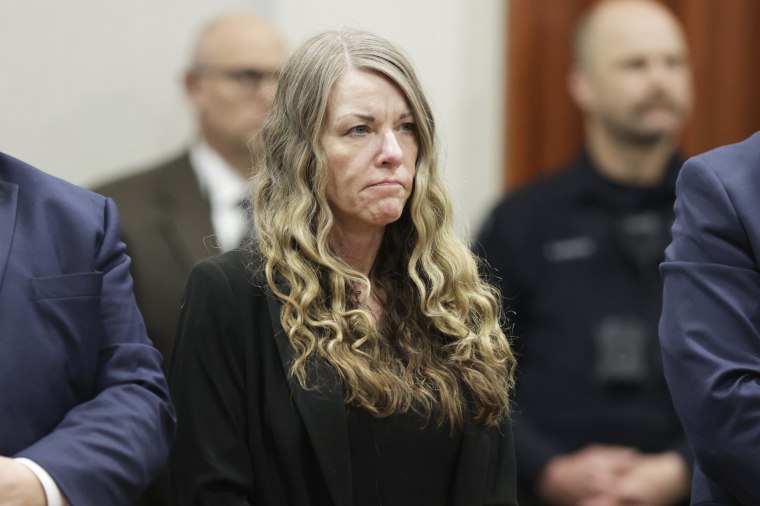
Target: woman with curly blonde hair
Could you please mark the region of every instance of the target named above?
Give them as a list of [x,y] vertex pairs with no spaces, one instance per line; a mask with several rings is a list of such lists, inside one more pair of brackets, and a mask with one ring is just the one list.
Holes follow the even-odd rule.
[[173,504],[356,505],[515,505],[513,449],[508,416],[515,360],[501,328],[498,294],[480,279],[475,258],[454,232],[449,199],[439,175],[434,121],[427,101],[408,59],[388,41],[364,31],[325,32],[306,41],[290,58],[282,71],[273,107],[258,140],[261,153],[252,192],[257,238],[244,248],[200,263],[189,278],[170,373],[173,397],[180,422],[172,465]]

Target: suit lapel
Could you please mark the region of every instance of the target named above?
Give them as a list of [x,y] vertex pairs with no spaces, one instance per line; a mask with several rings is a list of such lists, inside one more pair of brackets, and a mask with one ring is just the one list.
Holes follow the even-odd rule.
[[4,275],[10,254],[11,245],[15,227],[18,203],[18,185],[6,182],[0,181],[0,286],[2,286]]
[[190,163],[189,157],[187,153],[168,166],[163,177],[156,197],[157,205],[163,210],[163,218],[159,223],[161,233],[184,272],[189,272],[195,263],[219,252],[213,243],[213,228],[210,217],[211,211],[207,199],[202,195]]
[[[320,359],[314,359],[307,367],[307,378],[310,385],[318,385],[319,389],[303,390],[294,378],[288,379],[295,405],[301,416],[313,446],[335,506],[353,506],[351,482],[351,465],[345,407],[342,389],[336,373],[327,363]],[[294,357],[290,343],[280,324],[280,315],[281,305],[271,293],[267,299],[277,347],[284,370],[288,372]]]

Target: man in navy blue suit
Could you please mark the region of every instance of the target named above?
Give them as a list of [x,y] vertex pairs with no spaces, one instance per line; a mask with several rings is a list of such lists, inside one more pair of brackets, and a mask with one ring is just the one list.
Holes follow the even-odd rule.
[[676,408],[696,457],[692,489],[692,504],[760,505],[760,336],[760,132],[745,141],[716,149],[688,160],[682,169],[678,180],[672,240],[661,268],[664,279],[664,301],[660,324],[660,336],[666,377]]
[[161,370],[161,357],[146,336],[144,324],[135,303],[125,246],[120,240],[119,214],[113,201],[53,177],[0,152],[0,392],[0,505],[130,505],[166,463],[174,432],[175,418]]

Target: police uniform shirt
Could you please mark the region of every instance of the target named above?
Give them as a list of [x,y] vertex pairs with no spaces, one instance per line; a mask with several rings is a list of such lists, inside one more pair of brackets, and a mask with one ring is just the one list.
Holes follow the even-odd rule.
[[620,185],[601,176],[586,153],[565,170],[503,200],[489,216],[479,238],[478,245],[503,293],[508,318],[516,325],[508,330],[514,335],[519,367],[515,394],[514,423],[519,479],[531,489],[548,460],[559,454],[570,452],[592,443],[628,445],[649,453],[674,449],[681,452],[689,462],[688,448],[664,381],[656,332],[661,304],[661,282],[658,267],[668,243],[675,196],[675,181],[681,160],[674,156],[660,185],[646,188]]

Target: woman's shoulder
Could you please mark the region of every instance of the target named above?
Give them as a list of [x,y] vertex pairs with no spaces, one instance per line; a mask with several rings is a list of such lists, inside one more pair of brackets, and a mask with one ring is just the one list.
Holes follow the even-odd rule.
[[263,267],[264,263],[262,257],[254,249],[244,249],[240,248],[204,259],[194,266],[189,279],[193,281],[204,280],[213,284],[224,283],[236,292],[245,291],[260,295],[264,294],[266,283],[263,273]]

